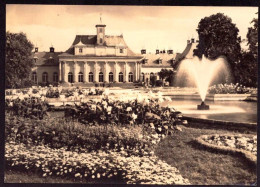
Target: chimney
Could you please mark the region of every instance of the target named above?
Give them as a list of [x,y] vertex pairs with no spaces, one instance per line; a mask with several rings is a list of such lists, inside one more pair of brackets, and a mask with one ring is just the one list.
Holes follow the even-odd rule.
[[156,49],[156,54],[159,54],[159,49]]
[[53,53],[54,53],[54,47],[50,47],[50,52]]
[[190,42],[190,40],[187,40],[187,44],[191,43]]
[[191,40],[191,43],[194,43],[195,39],[193,37]]
[[173,54],[173,50],[168,50],[167,53],[169,54]]
[[141,52],[141,54],[146,54],[146,49],[142,49]]
[[35,53],[39,52],[38,51],[38,47],[35,47]]

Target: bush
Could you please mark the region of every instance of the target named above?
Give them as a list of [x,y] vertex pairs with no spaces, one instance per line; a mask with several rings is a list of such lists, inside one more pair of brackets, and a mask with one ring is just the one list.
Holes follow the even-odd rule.
[[43,101],[39,98],[32,97],[30,98],[25,98],[22,100],[18,98],[13,100],[10,100],[6,99],[5,102],[6,112],[10,114],[9,115],[21,116],[22,117],[36,119],[43,119],[47,114],[48,107],[46,102]]
[[163,86],[163,81],[161,80],[156,80],[156,86],[160,87]]
[[148,154],[159,140],[159,136],[153,134],[156,132],[152,130],[146,131],[141,126],[114,126],[110,125],[106,126],[102,125],[88,126],[78,123],[70,122],[66,122],[62,119],[59,120],[55,119],[49,119],[45,121],[39,120],[31,120],[19,117],[9,117],[6,118],[6,127],[5,132],[6,138],[6,142],[12,142],[21,143],[29,145],[31,144],[36,145],[46,145],[52,148],[63,148],[66,150],[70,150],[78,152],[88,152],[100,150],[107,151],[112,150],[117,151],[125,150],[128,155],[141,155]]

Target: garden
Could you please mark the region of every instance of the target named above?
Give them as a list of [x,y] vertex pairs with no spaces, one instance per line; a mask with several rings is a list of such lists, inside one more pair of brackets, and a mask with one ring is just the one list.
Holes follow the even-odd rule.
[[[26,92],[20,92],[17,97],[6,99],[5,142],[6,150],[5,154],[6,160],[6,169],[18,171],[22,171],[26,170],[40,174],[44,177],[51,176],[60,176],[68,178],[91,180],[95,179],[99,181],[111,179],[126,183],[171,184],[189,184],[188,180],[179,175],[178,170],[161,160],[154,154],[154,150],[160,140],[173,133],[178,125],[183,123],[180,112],[174,110],[166,107],[160,107],[157,100],[144,100],[141,102],[136,99],[131,102],[123,102],[116,100],[104,98],[99,102],[91,101],[74,106],[66,107],[64,113],[64,118],[54,117],[48,110],[48,104],[44,100],[50,92],[41,90],[36,93],[33,89]],[[38,94],[35,98],[32,94]]]

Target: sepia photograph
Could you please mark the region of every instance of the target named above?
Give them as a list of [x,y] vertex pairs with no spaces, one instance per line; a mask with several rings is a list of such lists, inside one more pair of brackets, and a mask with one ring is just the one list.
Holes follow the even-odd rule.
[[5,57],[5,86],[4,169],[4,183],[90,184],[95,185],[103,184],[196,185],[250,185],[257,186],[257,141],[258,33],[258,7],[234,6],[160,6],[86,5],[6,4]]

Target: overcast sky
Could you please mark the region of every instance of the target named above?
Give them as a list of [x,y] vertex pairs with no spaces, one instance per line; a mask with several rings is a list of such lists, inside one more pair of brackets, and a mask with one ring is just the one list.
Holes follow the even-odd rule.
[[113,6],[53,5],[7,5],[6,10],[6,30],[12,32],[24,32],[32,43],[38,46],[40,51],[48,51],[51,45],[55,46],[55,51],[64,51],[70,47],[76,35],[79,34],[85,35],[92,34],[96,34],[96,30],[95,25],[100,23],[100,14],[102,14],[102,23],[106,24],[106,35],[119,35],[123,34],[125,41],[132,50],[139,53],[142,48],[146,48],[149,52],[154,52],[157,47],[162,50],[172,49],[176,52],[182,52],[186,46],[187,40],[193,37],[198,38],[196,29],[200,20],[205,17],[219,12],[229,16],[239,29],[239,34],[243,40],[246,38],[247,31],[253,18],[256,18],[258,10],[257,7],[199,7],[161,6]]

